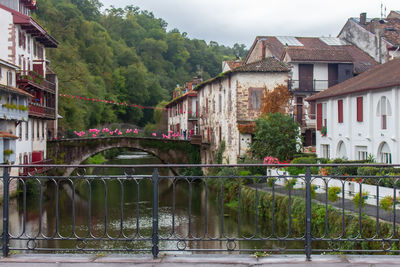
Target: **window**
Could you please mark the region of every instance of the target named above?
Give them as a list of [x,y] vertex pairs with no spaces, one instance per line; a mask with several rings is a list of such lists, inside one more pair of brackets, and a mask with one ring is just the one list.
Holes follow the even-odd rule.
[[19,130],[18,128],[19,136],[19,140],[22,140],[22,122],[20,122],[18,126]]
[[343,100],[338,100],[338,123],[343,123]]
[[32,133],[31,138],[33,142],[34,139],[34,122],[36,121],[32,120],[31,123],[31,130],[32,128],[31,135]]
[[37,127],[36,136],[39,141],[40,132],[39,134],[40,126],[39,120],[37,120],[37,124],[36,125]]
[[223,95],[219,94],[219,100],[218,98],[219,104],[218,102],[219,108],[219,113],[223,112],[222,111],[222,96]]
[[377,110],[377,116],[381,118],[381,129],[387,129],[387,117],[390,116],[391,116],[391,108],[390,101],[384,96],[382,96],[378,103]]
[[378,157],[381,163],[391,164],[392,162],[391,149],[390,151],[389,145],[385,142],[383,142],[380,146],[380,147],[378,151]]
[[261,104],[262,90],[264,89],[260,88],[249,88],[249,109],[255,110],[259,110],[261,108]]
[[43,121],[42,124],[42,139],[46,138],[45,137],[45,121]]
[[13,76],[12,72],[9,71],[7,74],[7,85],[9,86],[13,86]]
[[363,122],[363,97],[357,97],[357,122]]
[[322,158],[330,158],[330,150],[329,145],[325,144],[324,144],[322,145],[321,146]]
[[357,146],[355,147],[356,153],[356,159],[359,160],[366,160],[368,157],[367,146]]
[[25,124],[25,140],[27,141],[29,138],[29,130],[28,121],[26,121]]
[[326,127],[327,127],[327,103],[323,103],[322,108],[322,118],[323,126]]
[[0,65],[0,79],[2,79],[2,69]]

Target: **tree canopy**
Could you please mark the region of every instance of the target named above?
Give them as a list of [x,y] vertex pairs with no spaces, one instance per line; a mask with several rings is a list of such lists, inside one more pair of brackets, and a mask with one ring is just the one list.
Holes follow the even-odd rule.
[[[167,22],[160,18],[156,18],[153,13],[134,6],[119,8],[112,7],[101,12],[102,3],[98,0],[38,0],[39,10],[33,15],[60,43],[58,49],[48,49],[47,53],[51,61],[51,67],[58,75],[60,93],[124,102],[146,106],[155,106],[162,101],[170,98],[170,93],[176,86],[190,80],[200,73],[204,80],[219,74],[222,61],[245,55],[245,45],[236,44],[231,48],[212,42],[208,44],[202,40],[188,38],[186,33],[182,33],[177,29],[167,31]],[[60,120],[61,129],[83,129],[113,122],[133,123],[141,126],[153,121],[153,110],[143,110],[103,104],[89,104],[85,102],[61,98],[59,102],[59,113],[64,119]]]
[[255,158],[262,159],[268,156],[276,157],[281,161],[289,160],[292,159],[294,154],[299,150],[301,145],[300,130],[298,123],[294,121],[292,117],[279,113],[270,113],[256,120],[256,126],[253,143],[251,145],[251,150],[252,154]]

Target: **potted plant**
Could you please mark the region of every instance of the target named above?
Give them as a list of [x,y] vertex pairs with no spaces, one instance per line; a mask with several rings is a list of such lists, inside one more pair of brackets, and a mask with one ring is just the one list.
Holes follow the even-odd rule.
[[321,130],[321,135],[323,136],[327,136],[327,127],[325,126],[323,126]]

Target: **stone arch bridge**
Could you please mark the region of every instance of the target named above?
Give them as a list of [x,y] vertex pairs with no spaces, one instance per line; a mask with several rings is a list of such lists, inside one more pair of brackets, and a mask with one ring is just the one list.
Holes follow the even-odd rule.
[[[114,148],[131,148],[146,152],[155,156],[164,164],[177,164],[200,163],[200,146],[183,140],[168,140],[156,138],[132,137],[125,137],[110,137],[66,139],[60,140],[48,141],[47,146],[47,159],[54,159],[54,163],[59,164],[78,165],[88,158],[103,151]],[[69,175],[73,170],[73,169],[65,171],[64,175]]]

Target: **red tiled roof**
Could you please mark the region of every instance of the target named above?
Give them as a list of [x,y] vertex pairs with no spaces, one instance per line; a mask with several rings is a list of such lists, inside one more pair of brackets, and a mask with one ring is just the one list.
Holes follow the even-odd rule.
[[232,60],[230,61],[226,61],[227,64],[231,70],[238,67],[242,65],[244,63],[241,61]]
[[351,62],[354,66],[354,73],[358,74],[363,72],[376,65],[377,64],[373,58],[358,48],[352,45],[329,45],[324,42],[318,37],[293,37],[304,46],[287,46],[283,44],[274,36],[258,36],[250,49],[245,61],[246,62],[256,46],[257,42],[263,42],[263,47],[268,48],[272,55],[277,58],[282,60],[287,52],[293,61],[315,61],[338,62]]
[[291,61],[313,61],[345,62],[349,63],[353,62],[353,59],[346,49],[342,48],[343,49],[327,49],[305,48],[299,48],[287,47],[286,52],[290,57]]
[[13,139],[18,139],[19,137],[4,131],[0,131],[0,138]]
[[306,99],[308,101],[313,101],[326,98],[360,92],[377,89],[385,88],[400,85],[400,59],[394,59],[382,65],[378,65],[361,74],[329,88],[326,90],[318,93]]
[[243,65],[232,70],[232,72],[288,72],[289,70],[288,66],[279,60],[275,58],[271,57],[268,57],[256,62],[251,63]]
[[400,19],[398,18],[387,18],[383,20],[386,23],[381,23],[381,19],[372,19],[369,23],[368,21],[365,25],[359,24],[361,26],[370,32],[375,34],[376,29],[380,28],[384,37],[387,41],[393,45],[397,46],[400,45]]
[[197,96],[197,91],[191,90],[193,91],[190,91],[186,93],[181,96],[177,97],[173,99],[167,104],[166,103],[165,107],[168,107],[176,103],[176,102],[184,100],[186,97],[193,96]]
[[30,94],[19,88],[9,86],[0,84],[0,90],[3,90],[15,93],[17,94],[24,95],[28,97],[32,97],[34,96]]

